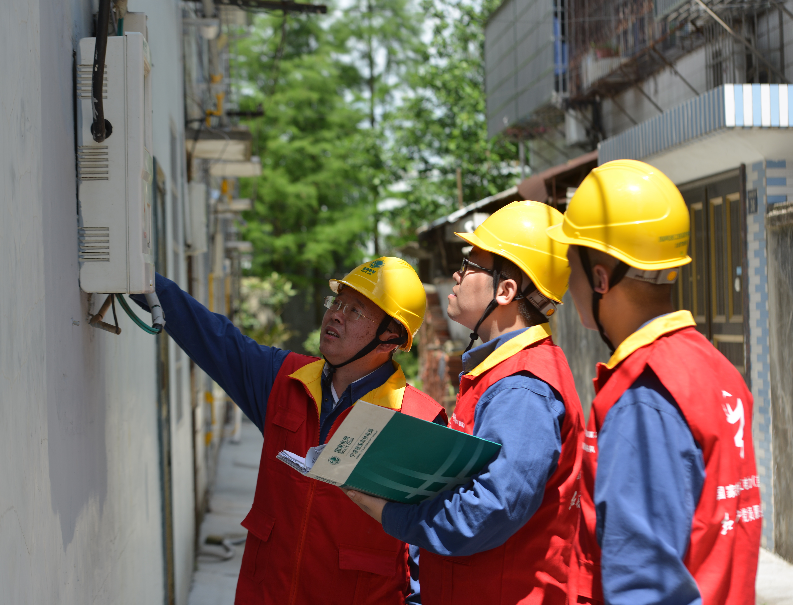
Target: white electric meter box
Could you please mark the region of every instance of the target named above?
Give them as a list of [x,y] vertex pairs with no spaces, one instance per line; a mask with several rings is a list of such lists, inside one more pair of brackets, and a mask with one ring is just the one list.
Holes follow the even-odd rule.
[[85,38],[80,41],[77,60],[78,131],[79,231],[80,286],[83,291],[97,293],[149,293],[154,291],[154,266],[152,252],[152,183],[153,179],[150,70],[151,64],[148,44],[141,33],[128,33],[122,36],[110,36],[107,41],[103,89],[103,107],[105,119],[112,125],[112,134],[99,144],[95,142],[91,133],[93,114],[91,95],[95,38]]

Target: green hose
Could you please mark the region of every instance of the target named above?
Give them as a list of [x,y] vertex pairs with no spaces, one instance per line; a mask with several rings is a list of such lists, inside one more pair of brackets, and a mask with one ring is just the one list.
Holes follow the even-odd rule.
[[149,334],[155,335],[161,332],[163,328],[158,328],[156,329],[144,323],[131,309],[125,300],[123,295],[119,294],[114,295],[118,300],[121,306],[133,322],[144,331]]

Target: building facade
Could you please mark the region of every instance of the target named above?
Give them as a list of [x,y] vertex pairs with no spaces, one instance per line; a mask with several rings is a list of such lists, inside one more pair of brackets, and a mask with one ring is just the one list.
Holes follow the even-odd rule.
[[[530,138],[529,164],[535,172],[547,169],[547,148],[554,149],[560,165],[572,151],[597,149],[597,163],[623,158],[644,160],[665,172],[679,187],[691,211],[691,264],[683,270],[674,295],[678,307],[692,311],[699,328],[745,377],[755,399],[754,437],[763,504],[763,546],[793,562],[793,403],[791,326],[793,287],[790,258],[793,233],[793,129],[793,88],[793,2],[765,3],[724,1],[564,0],[519,3],[509,0],[493,15],[500,28],[515,32],[509,40],[493,38],[487,46],[488,125],[499,125],[503,131]],[[584,407],[594,394],[589,385],[596,362],[605,359],[606,351],[581,330],[570,303],[557,313],[557,337],[571,361]],[[530,15],[544,7],[544,13],[567,23],[549,32],[563,53],[527,55],[518,42],[529,33]],[[513,86],[516,96],[503,95],[508,78],[519,84],[524,70],[542,73],[553,71],[566,82],[546,85],[548,102],[521,102],[519,85]]]
[[[81,223],[77,161],[78,74],[77,51],[81,39],[94,36],[97,0],[23,0],[1,3],[0,24],[4,45],[0,166],[0,205],[7,220],[0,222],[0,272],[4,285],[0,290],[0,435],[4,449],[0,470],[0,602],[14,605],[48,603],[186,603],[194,564],[197,527],[225,414],[226,400],[166,335],[152,336],[138,329],[118,308],[119,335],[100,330],[88,323],[106,297],[81,291],[79,278],[78,227]],[[151,61],[151,173],[152,242],[156,268],[219,312],[229,313],[234,305],[234,271],[243,259],[244,245],[234,243],[234,166],[226,176],[212,176],[212,167],[222,171],[224,157],[205,151],[188,158],[191,145],[186,133],[190,118],[206,119],[207,105],[200,96],[197,108],[185,103],[186,89],[192,98],[202,76],[184,69],[199,64],[217,35],[234,31],[240,14],[173,0],[132,0],[113,3],[111,35],[125,35],[123,21],[147,38]],[[222,111],[212,115],[207,127],[222,134],[231,127]],[[229,87],[228,68],[221,63],[213,72],[213,84]],[[237,159],[250,166],[250,135]]]

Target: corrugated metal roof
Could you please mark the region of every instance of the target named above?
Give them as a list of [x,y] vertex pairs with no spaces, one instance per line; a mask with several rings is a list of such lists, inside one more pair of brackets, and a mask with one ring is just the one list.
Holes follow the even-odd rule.
[[727,129],[750,128],[790,128],[790,118],[793,114],[793,85],[779,84],[725,84],[687,101],[682,104],[600,143],[598,160],[600,164],[617,159],[644,159],[708,136]]
[[508,189],[468,205],[450,214],[422,226],[417,229],[416,233],[420,234],[442,225],[449,223],[453,223],[470,213],[480,209],[491,203],[501,200],[505,198],[517,195],[519,187],[515,186]]

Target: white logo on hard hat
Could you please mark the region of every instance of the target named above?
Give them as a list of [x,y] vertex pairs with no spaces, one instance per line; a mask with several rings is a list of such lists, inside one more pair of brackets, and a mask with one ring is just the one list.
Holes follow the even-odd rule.
[[[740,456],[744,459],[744,442],[743,438],[745,422],[745,417],[743,403],[739,397],[733,409],[728,403],[724,403],[723,408],[727,418],[728,423],[733,424],[739,423],[738,430],[734,437],[734,442],[736,447],[740,448]],[[729,393],[722,390],[722,394],[725,399],[733,396]]]

